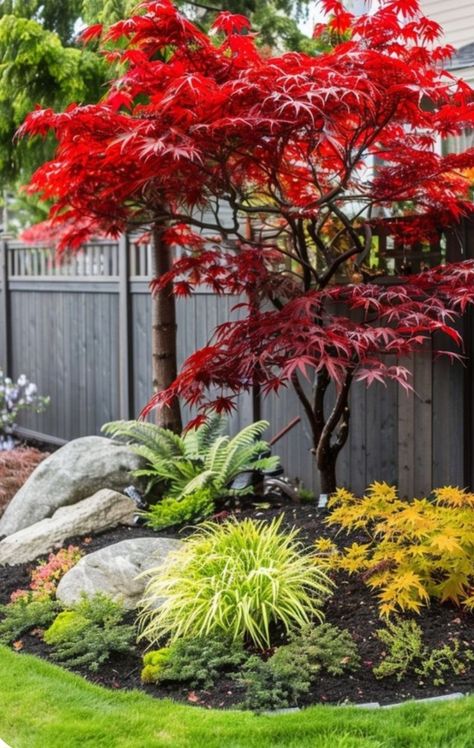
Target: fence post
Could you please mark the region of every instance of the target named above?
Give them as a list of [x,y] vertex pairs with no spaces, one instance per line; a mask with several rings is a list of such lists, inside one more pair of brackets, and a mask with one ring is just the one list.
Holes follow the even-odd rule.
[[121,234],[118,244],[119,261],[119,382],[120,418],[127,420],[134,417],[133,396],[133,363],[131,315],[130,272],[130,254],[129,239],[127,234]]
[[8,245],[7,238],[3,237],[0,241],[0,260],[1,292],[0,327],[0,366],[6,375],[11,376],[10,365],[11,367],[11,345],[10,312],[9,282],[8,273]]
[[[474,439],[474,409],[473,405],[474,387],[474,363],[473,359],[474,353],[473,339],[474,335],[474,326],[473,321],[474,313],[472,308],[468,307],[463,315],[463,332],[465,363],[464,371],[463,406],[463,443],[464,451],[463,458],[464,478],[463,485],[471,490],[474,490],[474,468],[473,461]],[[466,260],[474,259],[474,223],[465,218],[462,223],[464,254]]]

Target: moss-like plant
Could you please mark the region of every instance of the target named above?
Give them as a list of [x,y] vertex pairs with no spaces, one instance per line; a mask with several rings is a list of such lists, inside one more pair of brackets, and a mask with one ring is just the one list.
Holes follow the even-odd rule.
[[[287,631],[299,630],[313,619],[323,620],[322,605],[332,589],[332,584],[313,556],[305,552],[296,530],[283,531],[281,517],[269,523],[247,519],[241,522],[233,520],[221,524],[207,523],[183,543],[182,547],[168,557],[167,564],[146,572],[149,577],[141,612],[142,636],[154,643],[167,636],[172,640],[213,635],[239,640],[249,639],[259,647],[269,646],[271,624],[280,622]],[[160,606],[155,605],[158,599],[164,600]]]
[[143,667],[141,673],[141,678],[142,682],[148,684],[161,682],[159,681],[163,679],[163,674],[166,670],[166,666],[168,662],[171,649],[170,647],[164,647],[158,650],[152,650],[145,653],[143,657]]

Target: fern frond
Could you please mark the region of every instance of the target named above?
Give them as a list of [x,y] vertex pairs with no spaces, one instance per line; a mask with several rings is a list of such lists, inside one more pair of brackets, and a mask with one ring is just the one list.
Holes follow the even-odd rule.
[[230,440],[228,436],[220,436],[215,441],[206,456],[204,462],[204,467],[209,470],[211,470],[216,473],[220,473],[225,463],[228,451]]
[[175,454],[183,454],[184,450],[183,440],[180,436],[169,430],[148,422],[132,420],[133,421],[117,421],[108,423],[103,425],[101,431],[113,438],[140,447],[145,447],[163,457]]
[[189,481],[178,496],[175,496],[178,500],[187,496],[202,488],[204,488],[214,483],[215,473],[210,470],[204,470]]
[[230,443],[232,447],[235,445],[242,447],[250,445],[260,439],[260,438],[269,426],[267,421],[262,420],[249,425],[243,428],[237,435],[232,438]]
[[272,456],[263,458],[254,462],[250,463],[247,469],[251,469],[265,471],[271,471],[276,469],[280,467],[280,458],[277,456]]
[[198,430],[197,436],[198,440],[199,453],[207,453],[216,439],[219,437],[224,435],[227,427],[227,420],[225,417],[215,414],[208,418],[208,419]]

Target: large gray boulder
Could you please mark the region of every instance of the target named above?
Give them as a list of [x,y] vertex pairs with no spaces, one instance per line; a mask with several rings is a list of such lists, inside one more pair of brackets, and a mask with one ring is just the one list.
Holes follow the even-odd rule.
[[0,521],[0,536],[11,534],[53,515],[58,508],[74,504],[104,488],[122,492],[131,482],[131,471],[143,465],[140,458],[132,452],[129,446],[119,444],[103,437],[91,436],[77,439],[70,442],[51,455],[38,466],[10,503]]
[[136,506],[131,499],[115,491],[103,489],[92,496],[82,500],[73,505],[59,508],[51,518],[47,518],[8,536],[0,542],[0,565],[11,565],[28,562],[62,545],[65,539],[69,537],[107,530],[121,524],[132,524]]
[[99,550],[84,557],[61,579],[57,589],[57,598],[68,608],[80,599],[82,593],[91,596],[99,592],[123,603],[126,609],[132,609],[136,607],[143,595],[146,584],[146,578],[137,578],[142,572],[165,563],[169,553],[179,548],[182,541],[161,537],[143,537],[122,541]]

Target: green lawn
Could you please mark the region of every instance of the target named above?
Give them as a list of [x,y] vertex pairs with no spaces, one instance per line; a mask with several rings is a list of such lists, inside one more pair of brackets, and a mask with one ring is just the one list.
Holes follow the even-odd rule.
[[86,746],[97,748],[153,748],[157,747],[224,748],[474,748],[474,698],[440,704],[410,705],[394,710],[362,710],[332,707],[315,707],[300,713],[275,716],[256,716],[249,713],[213,711],[178,705],[168,701],[159,701],[138,692],[114,692],[94,686],[76,676],[31,656],[12,652],[0,646],[0,737],[13,748],[72,748]]

